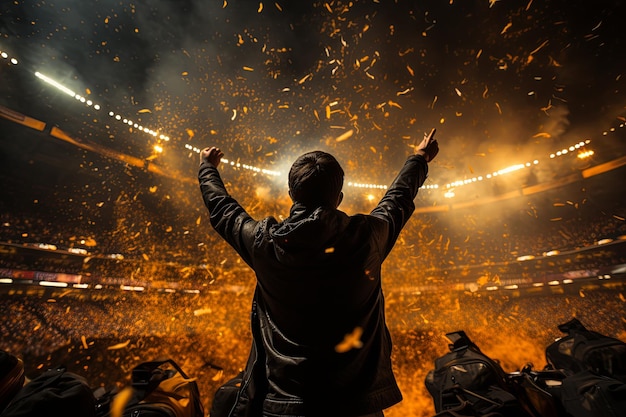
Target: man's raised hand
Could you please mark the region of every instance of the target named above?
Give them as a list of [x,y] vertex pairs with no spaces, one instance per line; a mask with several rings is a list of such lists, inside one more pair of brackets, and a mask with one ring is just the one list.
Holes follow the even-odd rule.
[[200,156],[200,161],[203,162],[205,161],[210,163],[217,168],[219,165],[224,154],[219,148],[213,147],[208,147],[210,148],[205,148],[201,151]]
[[432,161],[435,158],[439,151],[438,143],[434,136],[436,131],[437,130],[433,128],[429,134],[424,136],[424,138],[421,143],[417,147],[415,153],[423,156],[426,160],[428,162]]

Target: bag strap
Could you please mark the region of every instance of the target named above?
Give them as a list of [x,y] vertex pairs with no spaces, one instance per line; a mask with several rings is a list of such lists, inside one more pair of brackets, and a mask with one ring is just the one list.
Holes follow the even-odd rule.
[[480,349],[473,342],[465,332],[461,330],[458,331],[450,332],[445,335],[452,343],[448,344],[449,350],[453,352],[459,351],[470,348],[476,351],[480,352]]
[[575,317],[565,323],[558,325],[558,329],[562,332],[570,335],[575,332],[588,332],[587,328]]
[[141,363],[133,368],[131,375],[132,387],[140,393],[141,397],[145,397],[150,393],[164,380],[173,376],[172,372],[167,372],[167,370],[161,369],[161,365],[169,364],[186,380],[190,379],[178,364],[173,359],[159,359],[161,360],[148,361]]

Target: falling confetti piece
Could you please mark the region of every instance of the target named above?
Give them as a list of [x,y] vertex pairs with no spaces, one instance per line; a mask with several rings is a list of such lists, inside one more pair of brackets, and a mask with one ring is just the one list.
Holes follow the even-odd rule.
[[131,387],[126,387],[118,393],[113,399],[111,403],[110,410],[111,411],[110,415],[113,417],[122,417],[126,406],[131,399],[133,395],[134,391]]
[[298,84],[302,84],[311,78],[312,78],[313,74],[309,73],[298,81]]
[[[221,368],[211,379],[213,380],[211,381],[218,381],[222,379],[223,378],[224,372]],[[237,383],[236,386],[240,386],[240,383]]]
[[211,308],[203,308],[201,309],[197,309],[193,311],[194,316],[199,316],[213,313]]
[[113,345],[107,347],[107,350],[118,350],[124,348],[128,346],[130,342],[130,339],[129,339],[124,342],[123,342]]
[[335,139],[336,142],[340,142],[344,141],[348,139],[353,135],[354,131],[353,129],[350,129]]
[[346,334],[342,342],[335,346],[335,351],[338,353],[344,353],[349,351],[355,348],[358,349],[364,345],[360,339],[364,330],[360,327],[356,327],[350,334]]

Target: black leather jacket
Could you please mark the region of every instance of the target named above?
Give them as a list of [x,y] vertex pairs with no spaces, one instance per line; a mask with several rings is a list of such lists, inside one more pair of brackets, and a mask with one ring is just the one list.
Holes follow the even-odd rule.
[[385,409],[401,401],[402,397],[392,371],[391,356],[392,343],[385,321],[384,299],[381,284],[381,266],[415,208],[413,200],[427,176],[428,167],[424,158],[416,154],[409,157],[398,175],[374,210],[368,215],[361,214],[349,216],[340,210],[322,207],[308,208],[296,203],[292,207],[288,218],[279,223],[272,216],[259,221],[250,217],[241,205],[229,195],[216,168],[206,161],[200,165],[199,179],[202,195],[209,212],[212,226],[239,254],[256,273],[257,283],[252,314],[253,346],[247,367],[239,406],[248,405],[252,396],[261,401],[264,415],[316,416],[358,416]]

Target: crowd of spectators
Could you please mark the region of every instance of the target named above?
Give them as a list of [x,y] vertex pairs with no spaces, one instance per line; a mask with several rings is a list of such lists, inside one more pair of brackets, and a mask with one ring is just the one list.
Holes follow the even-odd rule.
[[[214,291],[198,294],[168,294],[56,289],[37,289],[30,292],[3,289],[0,296],[4,310],[11,319],[0,322],[2,338],[1,348],[24,359],[28,375],[32,377],[50,367],[63,366],[87,377],[93,386],[120,387],[129,382],[130,369],[139,362],[167,356],[178,362],[188,374],[198,377],[204,404],[208,407],[215,389],[244,365],[249,346],[248,314],[252,291],[251,284],[240,292]],[[604,289],[581,290],[568,293],[547,293],[531,296],[494,293],[445,292],[419,295],[390,290],[386,296],[388,321],[394,342],[393,359],[405,401],[385,414],[391,417],[409,415],[420,417],[433,415],[432,401],[423,384],[427,371],[433,368],[435,358],[447,351],[446,332],[465,330],[484,352],[500,361],[507,372],[512,372],[531,362],[538,370],[545,365],[544,348],[561,335],[556,326],[576,316],[589,328],[626,340],[624,299],[620,291]]]
[[[58,270],[63,265],[56,265],[57,272],[82,273],[95,277],[130,278],[141,280],[177,281],[183,278],[194,284],[212,280],[223,271],[242,267],[239,257],[210,229],[207,212],[203,209],[195,184],[161,184],[156,188],[143,189],[135,182],[133,193],[121,188],[105,201],[95,198],[76,201],[74,189],[56,190],[51,201],[37,200],[40,190],[34,189],[20,193],[20,199],[33,202],[16,207],[9,201],[0,202],[0,241],[19,244],[51,243],[61,248],[76,248],[87,251],[89,255],[79,271]],[[385,265],[392,285],[418,285],[474,279],[486,274],[506,274],[507,270],[475,270],[478,266],[507,264],[509,270],[518,257],[528,255],[539,257],[548,253],[565,252],[590,247],[602,239],[616,239],[626,234],[626,214],[618,201],[599,207],[593,198],[582,198],[579,192],[565,193],[560,190],[533,198],[519,198],[513,201],[436,213],[418,213],[409,222]],[[260,217],[272,214],[279,217],[288,213],[289,201],[266,198],[256,187],[256,183],[249,173],[240,172],[241,177],[234,189],[252,215]],[[593,263],[624,262],[623,255],[610,255],[613,259],[593,259],[582,268],[594,267]],[[358,205],[347,197],[343,209],[350,214]],[[427,205],[428,191],[418,195],[418,205]]]

